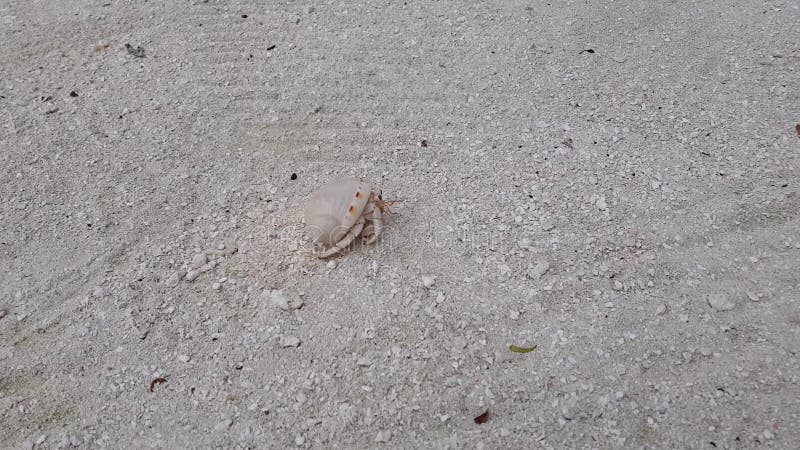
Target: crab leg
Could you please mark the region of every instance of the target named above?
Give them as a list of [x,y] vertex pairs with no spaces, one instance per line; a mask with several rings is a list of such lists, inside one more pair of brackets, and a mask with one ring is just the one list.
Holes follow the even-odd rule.
[[371,226],[370,229],[370,236],[366,243],[367,244],[371,244],[376,241],[381,232],[383,227],[382,216],[382,212],[381,208],[377,207],[375,203],[369,202],[363,216],[367,216]]
[[351,244],[355,237],[359,235],[364,227],[365,221],[364,217],[362,215],[358,220],[342,239],[338,241],[335,245],[325,251],[319,252],[314,251],[315,256],[319,258],[325,258],[333,255],[339,252]]

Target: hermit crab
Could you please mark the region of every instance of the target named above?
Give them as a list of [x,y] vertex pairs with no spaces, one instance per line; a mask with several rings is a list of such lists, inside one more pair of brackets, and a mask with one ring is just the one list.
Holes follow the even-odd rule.
[[337,254],[351,244],[356,237],[361,236],[364,243],[369,244],[375,242],[383,229],[383,213],[393,214],[389,207],[395,202],[383,200],[380,190],[368,180],[363,178],[346,178],[332,181],[313,194],[305,210],[306,225],[315,243],[314,254],[321,259]]

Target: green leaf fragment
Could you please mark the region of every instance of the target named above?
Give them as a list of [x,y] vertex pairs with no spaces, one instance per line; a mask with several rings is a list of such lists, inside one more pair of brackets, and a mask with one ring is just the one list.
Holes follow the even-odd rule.
[[533,347],[522,347],[514,345],[510,345],[509,349],[511,352],[520,353],[528,353],[536,349],[536,345],[531,346]]

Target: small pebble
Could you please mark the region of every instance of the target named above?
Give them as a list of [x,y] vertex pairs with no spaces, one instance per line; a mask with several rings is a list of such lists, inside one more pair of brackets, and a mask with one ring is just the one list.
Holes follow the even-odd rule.
[[[289,310],[289,306],[288,299],[283,295],[282,290],[272,290],[269,292],[270,302],[273,306],[285,311]],[[268,291],[264,291],[265,295]]]
[[662,302],[657,306],[655,311],[656,315],[661,315],[665,314],[667,310],[667,306],[666,304]]
[[226,247],[227,246],[223,243],[221,243],[217,245],[217,250],[221,250],[220,251],[225,249]]
[[269,292],[270,301],[273,306],[285,311],[297,309],[303,306],[304,302],[300,296],[294,293],[287,295],[283,293],[283,290],[275,289]]
[[281,347],[287,348],[290,347],[298,347],[301,343],[300,339],[294,336],[284,336],[283,338],[282,336],[280,343]]
[[95,298],[101,298],[105,293],[102,287],[97,287],[93,290],[92,295]]
[[302,446],[305,442],[305,437],[301,434],[297,434],[295,438],[295,444],[298,446]]
[[221,284],[218,282],[214,282],[212,285],[212,289],[215,290],[220,290],[221,288]]
[[78,447],[82,446],[84,442],[82,437],[78,433],[69,435],[69,439],[71,447]]
[[747,291],[746,294],[749,300],[755,302],[759,302],[761,299],[754,293],[750,291]]
[[0,319],[4,318],[7,314],[7,311],[5,310],[0,309]]
[[195,255],[194,254],[190,267],[193,269],[198,269],[207,263],[208,261],[207,255],[203,253],[199,253]]
[[184,363],[188,363],[190,360],[191,359],[189,355],[182,354],[184,355],[178,355],[178,360]]
[[435,276],[429,276],[427,275],[422,277],[422,282],[424,287],[428,289],[431,289],[435,284]]
[[538,279],[542,277],[550,268],[549,262],[545,261],[538,261],[535,266],[529,269],[527,273],[528,277],[532,279]]
[[391,438],[391,431],[389,430],[379,430],[375,438],[375,442],[384,443],[388,442]]
[[224,419],[214,426],[214,431],[222,431],[226,430],[231,426],[233,422],[232,419]]
[[47,435],[43,434],[36,439],[35,444],[37,445],[41,445],[46,440],[46,436]]
[[723,311],[732,310],[735,306],[735,302],[729,298],[726,294],[722,293],[716,293],[707,295],[707,300],[710,306],[714,309],[718,311]]
[[571,405],[564,405],[561,409],[561,413],[563,418],[567,420],[573,420],[576,416],[577,412],[575,407]]
[[332,260],[328,262],[326,266],[328,270],[334,270],[337,266],[336,261]]
[[200,271],[196,270],[189,270],[185,276],[186,281],[191,282],[198,278],[201,273]]
[[186,274],[185,272],[179,270],[172,273],[168,279],[166,281],[166,285],[169,287],[174,287],[178,285],[180,281]]
[[362,357],[363,358],[359,358],[357,362],[357,365],[361,367],[368,367],[372,364],[368,358]]

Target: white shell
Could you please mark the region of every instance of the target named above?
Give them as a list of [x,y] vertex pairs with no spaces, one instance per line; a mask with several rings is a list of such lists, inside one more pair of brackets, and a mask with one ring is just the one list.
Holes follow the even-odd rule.
[[373,188],[371,183],[363,178],[346,178],[331,182],[323,187],[312,196],[305,210],[306,225],[315,243],[331,247],[340,241],[359,219],[370,197]]

